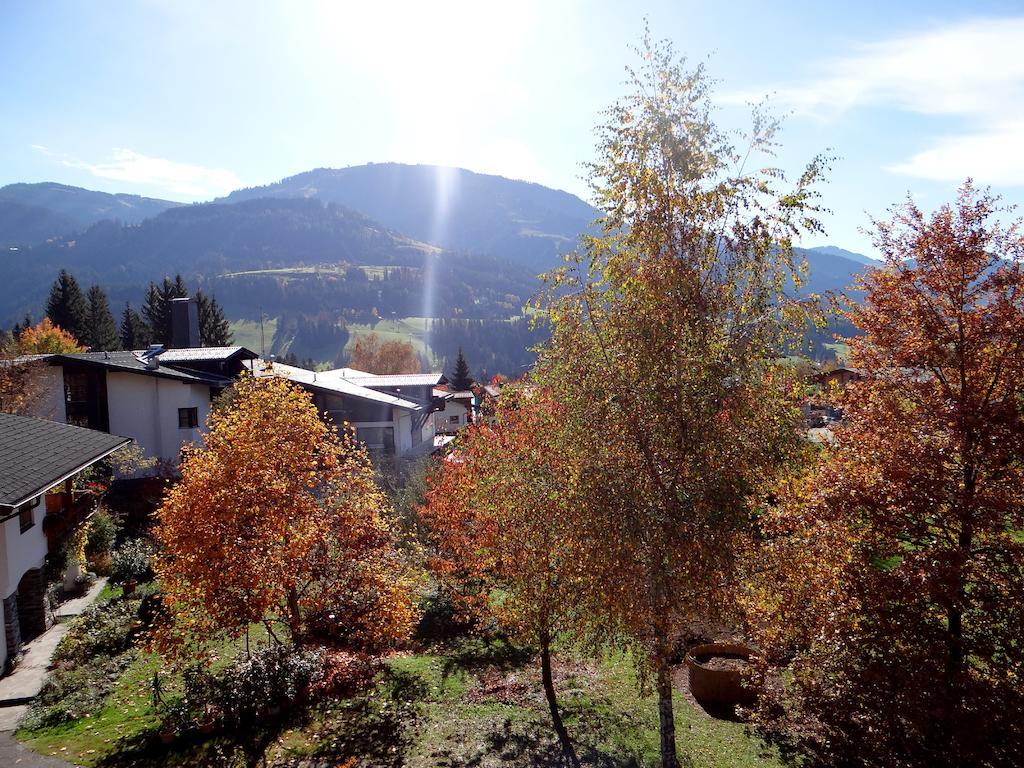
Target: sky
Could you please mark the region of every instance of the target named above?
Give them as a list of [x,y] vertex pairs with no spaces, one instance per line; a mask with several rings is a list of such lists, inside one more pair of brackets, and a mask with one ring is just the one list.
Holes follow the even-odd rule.
[[830,149],[837,157],[822,192],[827,233],[810,240],[871,254],[870,222],[910,194],[926,210],[951,200],[963,179],[970,175],[1014,204],[1024,200],[1024,5],[1019,2],[741,2],[550,0],[397,2],[118,0],[0,0],[0,183],[47,181],[183,201],[207,200],[239,187],[266,184],[309,169],[388,161],[448,165],[533,181],[587,197],[584,163],[593,158],[594,130],[605,108],[626,92],[625,73],[647,22],[654,37],[668,39],[691,65],[703,62],[716,82],[717,119],[726,129],[743,127],[749,102],[768,96],[773,110],[785,118],[777,164],[795,176],[815,154]]

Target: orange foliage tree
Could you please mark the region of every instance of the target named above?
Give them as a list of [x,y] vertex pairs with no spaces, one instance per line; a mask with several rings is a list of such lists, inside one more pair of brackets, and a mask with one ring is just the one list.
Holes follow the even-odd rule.
[[237,381],[227,402],[212,411],[204,446],[186,450],[181,467],[182,480],[169,491],[159,513],[155,536],[160,548],[155,568],[172,621],[157,638],[171,649],[177,642],[241,636],[252,624],[263,622],[274,637],[283,626],[294,642],[325,633],[358,647],[370,648],[406,638],[414,620],[414,576],[399,556],[384,516],[386,500],[374,481],[374,473],[364,450],[349,433],[339,436],[319,415],[308,393],[279,378],[254,379],[246,375]]
[[56,325],[48,318],[44,318],[41,322],[22,331],[17,340],[19,352],[24,355],[85,352],[85,348],[68,332]]
[[393,341],[384,341],[375,333],[360,335],[352,349],[348,363],[349,367],[375,374],[414,374],[421,372],[421,364],[411,342]]
[[[433,568],[462,599],[473,601],[474,607],[491,611],[517,638],[540,646],[542,681],[552,720],[567,759],[576,766],[579,762],[560,715],[552,674],[551,644],[558,633],[569,630],[578,614],[581,596],[575,576],[572,527],[576,465],[558,443],[557,434],[563,410],[545,391],[532,391],[516,399],[518,407],[508,405],[512,387],[506,387],[494,423],[470,428],[459,437],[452,455],[429,476],[423,516],[439,549]],[[501,599],[493,599],[494,590],[500,591]]]
[[1024,320],[1024,244],[1019,223],[1001,228],[995,199],[966,183],[956,202],[927,217],[912,202],[895,210],[892,220],[878,223],[875,243],[887,261],[863,279],[864,303],[850,307],[848,317],[863,333],[851,341],[851,363],[867,372],[865,380],[850,385],[842,396],[844,421],[812,470],[793,479],[783,493],[781,505],[764,519],[768,545],[760,561],[773,575],[753,580],[749,595],[752,622],[769,657],[781,662],[791,660],[792,684],[770,686],[760,713],[769,725],[784,730],[817,765],[953,766],[1018,764],[1024,747],[1024,644]]

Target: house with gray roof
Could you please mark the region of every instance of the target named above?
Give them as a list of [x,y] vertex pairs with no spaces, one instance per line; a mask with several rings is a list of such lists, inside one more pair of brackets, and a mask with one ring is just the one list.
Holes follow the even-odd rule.
[[135,439],[147,457],[176,463],[183,443],[199,442],[213,399],[233,382],[234,378],[256,354],[242,347],[221,347],[165,349],[158,344],[146,350],[52,354],[32,358],[48,364],[42,375],[43,398],[34,408],[34,414],[54,421],[127,436]]
[[47,524],[55,520],[59,523],[70,510],[65,509],[65,500],[71,494],[52,494],[55,488],[68,482],[75,475],[130,443],[130,438],[33,417],[0,413],[0,598],[2,602],[2,630],[0,634],[0,666],[4,666],[20,652],[21,645],[47,629],[51,621],[46,602],[46,581],[42,567],[49,548]]
[[301,386],[313,394],[315,405],[339,428],[351,428],[373,457],[390,456],[407,459],[429,454],[435,449],[433,412],[444,408],[443,400],[434,396],[434,387],[444,379],[441,373],[406,375],[376,375],[347,367],[325,371],[313,371],[272,361],[253,360],[246,365],[256,377],[276,376],[285,378]]

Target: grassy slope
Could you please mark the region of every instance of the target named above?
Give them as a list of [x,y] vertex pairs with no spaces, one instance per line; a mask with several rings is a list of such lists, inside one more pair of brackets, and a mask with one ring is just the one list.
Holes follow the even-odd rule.
[[[372,689],[348,699],[326,703],[283,723],[255,728],[245,734],[183,740],[169,750],[154,739],[157,718],[152,705],[151,681],[160,661],[145,654],[125,673],[99,713],[65,726],[17,734],[33,748],[87,765],[229,765],[245,751],[272,766],[294,765],[297,760],[310,759],[316,764],[340,764],[353,757],[356,765],[422,768],[439,765],[526,766],[555,764],[559,752],[552,735],[534,658],[505,644],[468,641],[443,652],[389,658]],[[569,729],[581,755],[588,763],[609,766],[644,766],[657,764],[658,735],[655,699],[638,694],[630,658],[616,655],[597,664],[563,659],[556,667],[556,680]],[[677,695],[676,711],[680,750],[691,758],[694,768],[773,768],[780,764],[742,724],[713,720]],[[174,697],[174,684],[169,683],[166,695]]]

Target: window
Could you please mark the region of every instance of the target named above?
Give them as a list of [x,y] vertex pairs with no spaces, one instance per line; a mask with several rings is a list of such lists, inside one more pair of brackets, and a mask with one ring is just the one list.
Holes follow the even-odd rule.
[[178,425],[180,429],[192,429],[198,427],[198,410],[196,406],[191,408],[178,408]]
[[457,415],[453,415],[449,417],[449,423],[454,424],[459,424],[461,418]]
[[19,507],[19,517],[20,531],[22,534],[34,526],[34,509],[39,503],[39,496],[31,501],[24,504]]

